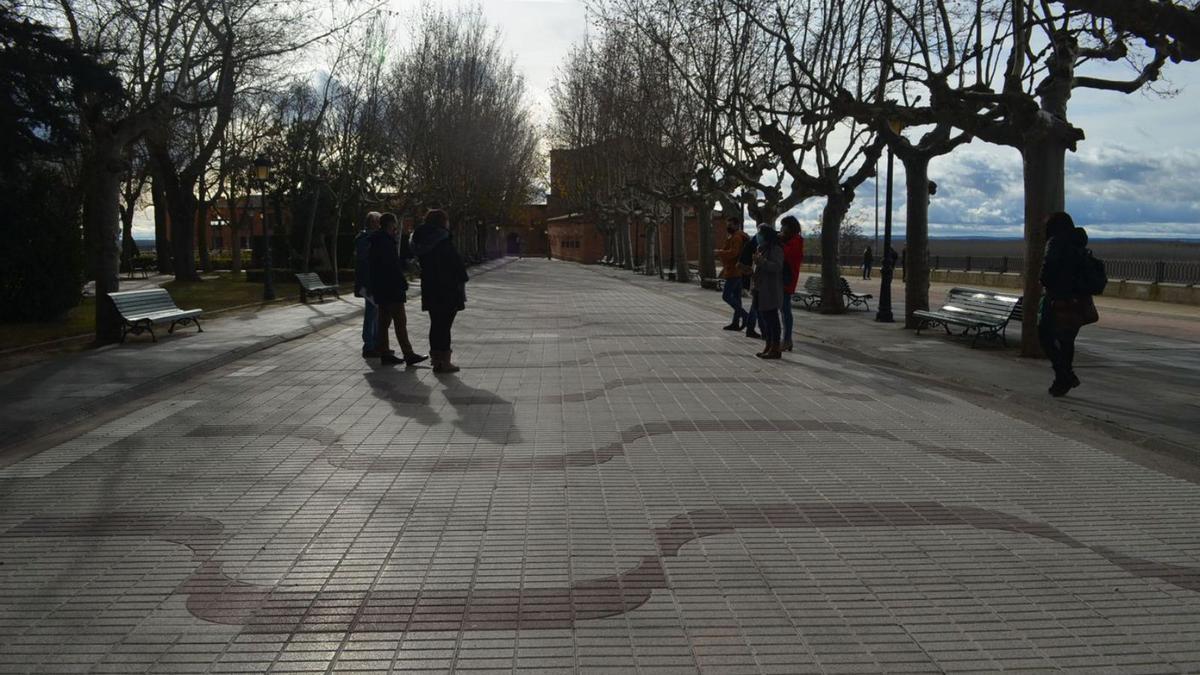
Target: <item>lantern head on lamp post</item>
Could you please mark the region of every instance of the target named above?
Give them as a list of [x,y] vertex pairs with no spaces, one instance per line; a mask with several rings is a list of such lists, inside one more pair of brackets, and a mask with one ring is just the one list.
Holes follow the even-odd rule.
[[271,175],[273,164],[270,159],[263,154],[259,154],[253,162],[253,177],[257,182],[260,189],[261,217],[263,225],[264,241],[264,280],[263,297],[264,301],[273,301],[276,296],[273,284],[271,230],[267,219],[266,188]]

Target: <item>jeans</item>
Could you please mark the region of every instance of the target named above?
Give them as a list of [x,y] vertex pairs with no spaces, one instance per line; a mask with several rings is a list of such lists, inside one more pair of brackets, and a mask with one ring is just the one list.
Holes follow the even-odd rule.
[[378,319],[377,316],[377,308],[373,301],[369,298],[364,298],[365,303],[363,325],[362,330],[363,352],[375,351],[376,333]]
[[767,344],[774,345],[780,344],[780,314],[779,310],[760,310],[759,317],[762,328],[762,335]]
[[429,337],[431,351],[446,352],[451,351],[451,330],[457,311],[429,311],[430,322]]
[[747,314],[743,307],[742,290],[743,286],[741,277],[725,278],[722,296],[723,301],[730,305],[734,311],[733,320],[733,324],[738,324],[742,322]]
[[862,279],[867,280],[871,279],[872,264],[865,264],[862,266],[863,274]]
[[[757,290],[751,290],[751,303],[749,311],[746,314],[746,322],[744,328],[749,332],[754,331],[757,326],[761,325],[758,308],[758,294]],[[744,282],[747,287],[749,282]]]
[[1079,332],[1078,328],[1065,329],[1061,330],[1055,326],[1052,313],[1049,308],[1050,300],[1044,300],[1045,306],[1039,315],[1038,328],[1039,341],[1045,353],[1051,362],[1057,381],[1068,380],[1073,374],[1073,361],[1075,349],[1075,340]]
[[403,302],[397,302],[380,305],[378,309],[378,323],[376,341],[381,354],[387,353],[389,349],[389,329],[393,323],[398,344],[402,352],[406,356],[414,352],[408,337],[405,306]]
[[785,294],[783,298],[783,303],[779,310],[782,318],[783,340],[784,343],[791,343],[794,323],[793,310],[791,300],[792,294]]

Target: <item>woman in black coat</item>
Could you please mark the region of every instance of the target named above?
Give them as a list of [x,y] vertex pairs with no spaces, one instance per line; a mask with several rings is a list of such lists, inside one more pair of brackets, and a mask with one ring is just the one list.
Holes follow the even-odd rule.
[[430,318],[430,353],[435,373],[453,373],[460,369],[451,363],[451,328],[457,313],[465,308],[465,284],[468,280],[465,263],[453,244],[446,213],[440,210],[431,210],[413,234],[411,241],[412,252],[417,256],[421,267],[421,287],[422,309],[428,313]]

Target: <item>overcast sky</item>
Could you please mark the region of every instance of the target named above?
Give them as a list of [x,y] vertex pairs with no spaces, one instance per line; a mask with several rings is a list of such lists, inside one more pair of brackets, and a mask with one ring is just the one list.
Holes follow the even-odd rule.
[[[1165,75],[1181,93],[1167,100],[1153,95],[1077,91],[1070,105],[1071,120],[1088,134],[1077,153],[1068,155],[1067,207],[1094,236],[1200,237],[1200,93],[1200,64],[1169,65]],[[1020,155],[1015,150],[975,142],[946,157],[933,160],[929,175],[940,187],[929,208],[932,236],[1021,236],[1022,200]],[[586,12],[582,0],[481,0],[486,18],[501,31],[506,47],[513,52],[527,82],[531,104],[538,108],[541,120],[547,115],[548,92],[557,68],[573,44],[586,35]],[[860,189],[852,212],[867,230],[874,228],[874,185],[870,181]],[[903,170],[898,161],[895,213],[897,231],[903,232],[904,210]],[[811,200],[796,211],[808,231],[819,213],[819,200]],[[412,16],[423,0],[391,0],[402,16]],[[460,6],[459,0],[431,0],[449,7]]]

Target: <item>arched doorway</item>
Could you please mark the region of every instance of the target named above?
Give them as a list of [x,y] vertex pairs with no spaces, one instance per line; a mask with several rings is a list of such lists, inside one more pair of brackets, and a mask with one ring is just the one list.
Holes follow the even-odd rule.
[[521,255],[521,249],[522,243],[520,235],[515,232],[510,232],[507,237],[506,255],[517,256]]

